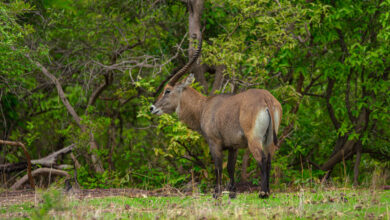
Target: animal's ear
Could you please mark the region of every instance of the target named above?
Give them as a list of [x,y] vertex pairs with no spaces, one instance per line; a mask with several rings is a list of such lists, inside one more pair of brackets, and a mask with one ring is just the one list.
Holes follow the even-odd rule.
[[180,90],[181,89],[184,89],[186,86],[191,85],[194,81],[195,79],[193,74],[190,74],[184,81],[183,83],[179,85]]
[[190,85],[194,82],[195,78],[194,79],[194,74],[191,73],[186,79],[184,83],[184,87]]

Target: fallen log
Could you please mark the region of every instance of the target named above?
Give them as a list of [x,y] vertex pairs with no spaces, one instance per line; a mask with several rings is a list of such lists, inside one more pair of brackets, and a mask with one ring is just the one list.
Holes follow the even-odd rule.
[[[67,177],[71,177],[70,176],[66,171],[50,168],[39,168],[31,172],[33,178],[34,177],[37,175],[47,174],[50,175],[58,175]],[[26,175],[24,176],[11,186],[11,189],[14,190],[21,188],[21,187],[28,179],[28,175]]]
[[19,142],[10,141],[0,140],[0,144],[4,144],[14,146],[20,146],[23,150],[26,156],[27,160],[27,171],[28,173],[26,179],[28,178],[32,189],[35,189],[35,184],[34,180],[32,176],[31,169],[31,162],[30,155],[29,155],[27,150],[23,143]]
[[[50,154],[47,156],[39,159],[33,160],[31,160],[31,164],[34,165],[40,165],[44,167],[50,167],[54,168],[59,169],[69,168],[69,165],[57,165],[56,162],[58,156],[64,154],[66,154],[72,151],[75,145],[73,144],[72,144],[68,146]],[[10,164],[12,163],[2,164],[0,166],[0,172],[3,172],[8,173],[20,171],[26,169],[28,166],[28,162],[19,162],[21,163]]]
[[12,163],[0,164],[0,173],[8,173],[20,171],[25,170],[27,168],[28,164],[27,162],[21,162],[17,163]]
[[31,161],[32,164],[36,165],[38,164],[43,166],[50,167],[56,164],[56,160],[59,155],[68,153],[72,151],[75,145],[73,144],[71,144],[71,145],[55,152],[54,152],[47,156],[46,157]]

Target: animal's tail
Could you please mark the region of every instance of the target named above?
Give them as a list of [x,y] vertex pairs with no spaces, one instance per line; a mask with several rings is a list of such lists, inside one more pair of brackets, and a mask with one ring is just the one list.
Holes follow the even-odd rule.
[[275,124],[273,116],[269,111],[269,109],[270,105],[267,109],[267,113],[268,113],[270,119],[268,128],[267,129],[267,139],[266,143],[270,143],[272,141],[276,147],[278,143],[278,141],[275,129]]

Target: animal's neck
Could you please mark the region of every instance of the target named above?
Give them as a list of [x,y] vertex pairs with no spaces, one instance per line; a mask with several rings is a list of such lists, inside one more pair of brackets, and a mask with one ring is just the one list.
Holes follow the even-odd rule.
[[203,108],[204,105],[207,99],[207,97],[203,95],[194,89],[190,87],[186,87],[183,91],[180,100],[179,105],[176,111],[180,120],[186,124],[190,129],[195,130],[199,132],[201,131],[200,121]]

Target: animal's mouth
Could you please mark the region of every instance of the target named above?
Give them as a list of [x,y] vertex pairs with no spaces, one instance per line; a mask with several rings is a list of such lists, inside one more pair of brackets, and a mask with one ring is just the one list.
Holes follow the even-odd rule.
[[163,113],[164,112],[160,109],[156,109],[154,110],[150,113],[157,115],[162,115]]
[[150,112],[153,114],[159,115],[163,114],[163,111],[159,108],[158,108],[153,105],[151,105],[150,108]]

